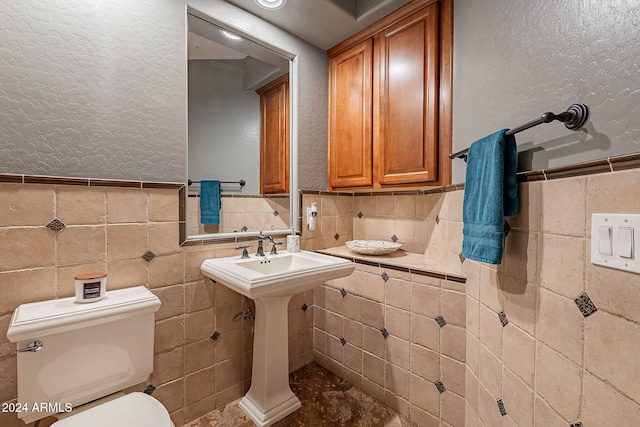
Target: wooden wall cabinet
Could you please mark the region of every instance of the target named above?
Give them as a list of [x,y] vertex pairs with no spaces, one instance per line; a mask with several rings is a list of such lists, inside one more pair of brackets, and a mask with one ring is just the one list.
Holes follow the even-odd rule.
[[447,156],[451,147],[451,0],[415,0],[382,20],[329,50],[329,189],[388,188],[451,184],[450,161]]
[[276,194],[289,192],[289,150],[289,76],[287,74],[255,91],[260,97],[260,111],[261,115],[260,132],[260,194]]

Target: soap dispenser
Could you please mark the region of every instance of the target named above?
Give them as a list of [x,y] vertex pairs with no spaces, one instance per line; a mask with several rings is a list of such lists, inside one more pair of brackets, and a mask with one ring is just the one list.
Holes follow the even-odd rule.
[[316,227],[316,218],[318,214],[317,203],[312,201],[311,206],[312,207],[307,207],[307,224],[310,231],[314,231]]

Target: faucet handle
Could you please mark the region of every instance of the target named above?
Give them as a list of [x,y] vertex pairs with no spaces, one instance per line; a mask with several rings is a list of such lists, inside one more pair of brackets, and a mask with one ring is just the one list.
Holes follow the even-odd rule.
[[237,250],[243,249],[241,250],[243,250],[242,254],[241,259],[244,259],[249,258],[248,252],[247,250],[248,246],[240,246],[235,248]]
[[272,238],[270,239],[272,246],[270,254],[275,255],[277,255],[277,252],[276,245],[282,245],[282,242],[275,242]]

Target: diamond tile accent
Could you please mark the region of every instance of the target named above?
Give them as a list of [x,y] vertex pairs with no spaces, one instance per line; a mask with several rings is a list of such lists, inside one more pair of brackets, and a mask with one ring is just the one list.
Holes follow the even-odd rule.
[[388,331],[387,331],[385,327],[384,327],[380,329],[380,331],[384,338],[386,338],[390,335]]
[[302,310],[306,312],[307,308],[308,310],[308,305],[305,303],[304,303],[301,308]]
[[155,254],[150,250],[147,250],[141,257],[141,258],[148,262],[149,262],[155,258]]
[[247,231],[249,229],[245,226],[243,226],[241,230],[243,231]]
[[279,216],[279,213],[276,209],[273,213],[274,216]]
[[340,340],[341,344],[344,346],[347,342],[345,338],[343,337],[341,337]]
[[463,256],[462,252],[460,252],[459,257],[461,263],[465,263],[463,262],[467,259]]
[[347,295],[347,291],[343,288],[342,289],[341,287],[340,292],[343,298],[344,297]]
[[434,384],[439,392],[442,393],[446,391],[447,390],[443,383],[440,381],[436,381]]
[[381,276],[385,283],[386,282],[388,281],[390,277],[385,273],[387,272],[383,272],[381,275]]
[[439,215],[437,215],[435,220],[438,225],[440,221]]
[[209,337],[214,341],[216,341],[221,335],[218,331],[214,331],[214,333]]
[[503,416],[507,414],[507,412],[504,404],[502,400],[503,399],[499,399],[498,401],[497,399],[497,404],[501,415]]
[[584,317],[586,317],[598,310],[586,292],[584,292],[574,299],[574,301],[580,310]]
[[394,243],[398,241],[398,237],[394,234],[391,238],[391,239]]
[[365,215],[361,212],[358,212],[357,216],[359,217],[357,218],[361,218]]
[[509,322],[509,321],[506,314],[504,310],[501,310],[498,314],[498,316],[503,327],[507,325]]
[[441,327],[445,326],[447,323],[443,316],[442,315],[438,315],[435,319],[435,320],[438,324]]
[[583,427],[583,426],[582,422],[578,421],[579,422],[574,422],[570,424],[570,427]]
[[50,222],[46,224],[46,227],[55,233],[60,232],[63,228],[67,227],[66,226],[63,221],[62,221],[56,217],[55,218],[50,221]]
[[156,388],[153,384],[149,383],[143,391],[143,393],[150,395],[154,392]]
[[340,236],[337,232],[334,236],[334,239],[337,240],[338,240]]

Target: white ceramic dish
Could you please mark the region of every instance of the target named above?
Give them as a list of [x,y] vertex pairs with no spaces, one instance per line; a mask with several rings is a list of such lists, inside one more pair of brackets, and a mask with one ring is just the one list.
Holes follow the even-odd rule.
[[391,253],[399,249],[403,245],[400,243],[376,240],[353,240],[345,243],[348,248],[357,253],[367,255],[383,255]]

